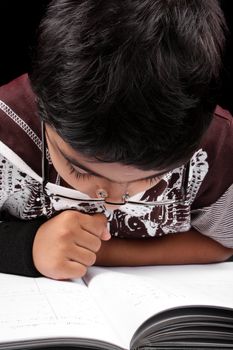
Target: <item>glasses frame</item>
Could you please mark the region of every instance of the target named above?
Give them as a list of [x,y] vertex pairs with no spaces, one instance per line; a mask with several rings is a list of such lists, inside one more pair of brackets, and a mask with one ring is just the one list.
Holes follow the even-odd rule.
[[[107,204],[121,206],[127,204],[143,206],[147,207],[151,207],[179,204],[185,205],[187,201],[187,190],[189,177],[190,167],[190,161],[184,164],[182,175],[181,185],[180,189],[181,193],[181,198],[177,199],[164,200],[160,201],[133,201],[128,198],[130,198],[126,193],[122,198],[122,202],[112,202],[107,200],[107,197],[99,198],[92,198],[88,199],[78,198],[74,198],[54,193],[54,195],[62,198],[74,200],[78,202],[84,202],[92,204],[94,203],[103,204]],[[46,155],[47,143],[45,135],[45,125],[44,121],[41,121],[42,148],[42,156],[41,160],[42,164],[41,163],[42,171],[42,191],[45,195],[46,184],[47,186],[49,175],[49,169],[48,160],[46,159]]]

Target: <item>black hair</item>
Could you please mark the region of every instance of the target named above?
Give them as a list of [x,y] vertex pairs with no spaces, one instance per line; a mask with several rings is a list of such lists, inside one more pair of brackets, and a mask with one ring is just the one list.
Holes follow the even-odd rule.
[[215,93],[221,67],[221,60],[224,43],[225,22],[217,0],[62,0],[56,0],[51,3],[41,24],[37,50],[30,78],[33,89],[37,95],[40,115],[43,120],[53,126],[61,137],[75,149],[85,155],[103,162],[117,162],[137,167],[144,170],[169,168],[188,159],[197,148],[204,133],[211,122],[216,102]]

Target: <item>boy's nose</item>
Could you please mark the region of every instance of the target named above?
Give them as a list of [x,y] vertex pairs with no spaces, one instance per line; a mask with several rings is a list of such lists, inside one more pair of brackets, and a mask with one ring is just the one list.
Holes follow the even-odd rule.
[[115,183],[111,185],[107,187],[109,188],[100,189],[99,192],[100,193],[102,198],[105,198],[106,203],[105,205],[107,209],[113,210],[118,209],[121,205],[125,203],[125,197],[127,197],[127,184],[117,184]]

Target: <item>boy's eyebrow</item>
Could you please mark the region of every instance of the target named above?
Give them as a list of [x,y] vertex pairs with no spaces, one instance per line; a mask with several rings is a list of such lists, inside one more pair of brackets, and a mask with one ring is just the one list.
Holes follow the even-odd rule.
[[[93,175],[97,177],[103,178],[109,181],[115,182],[118,183],[122,183],[120,182],[114,181],[105,176],[101,175],[90,169],[72,157],[67,155],[58,147],[57,147],[60,152],[65,159],[73,165],[87,172],[88,174]],[[163,171],[163,172],[156,174],[151,175],[147,177],[141,178],[136,180],[128,181],[128,183],[133,183],[139,181],[152,179],[156,177],[158,177],[167,173],[169,171]]]

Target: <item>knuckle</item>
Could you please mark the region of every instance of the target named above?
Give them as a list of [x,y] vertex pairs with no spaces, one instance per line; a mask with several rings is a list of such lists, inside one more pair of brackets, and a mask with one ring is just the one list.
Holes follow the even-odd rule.
[[79,216],[80,213],[78,211],[72,210],[65,210],[61,213],[63,221],[68,223],[69,222],[78,216]]
[[91,266],[95,263],[96,259],[96,254],[92,252],[89,252],[88,256],[86,260],[86,264],[87,266]]
[[75,277],[82,277],[86,274],[87,270],[87,266],[80,264],[78,271],[78,276]]
[[72,215],[71,213],[73,213],[69,210],[64,210],[60,215],[62,216],[63,220],[67,220],[65,219],[69,220]]
[[61,229],[57,234],[54,240],[53,250],[56,251],[57,251],[58,254],[64,254],[67,248],[69,247],[71,239],[71,232],[70,232],[67,230],[65,230]]
[[67,243],[68,238],[72,235],[72,234],[69,229],[65,228],[61,228],[59,232],[59,237],[61,241],[61,242],[66,243]]
[[101,240],[100,239],[96,237],[96,238],[93,243],[93,250],[94,252],[98,252],[101,246]]
[[106,225],[107,221],[107,219],[105,215],[99,213],[97,214],[94,216],[93,216],[99,225],[101,225],[102,228],[102,225]]

